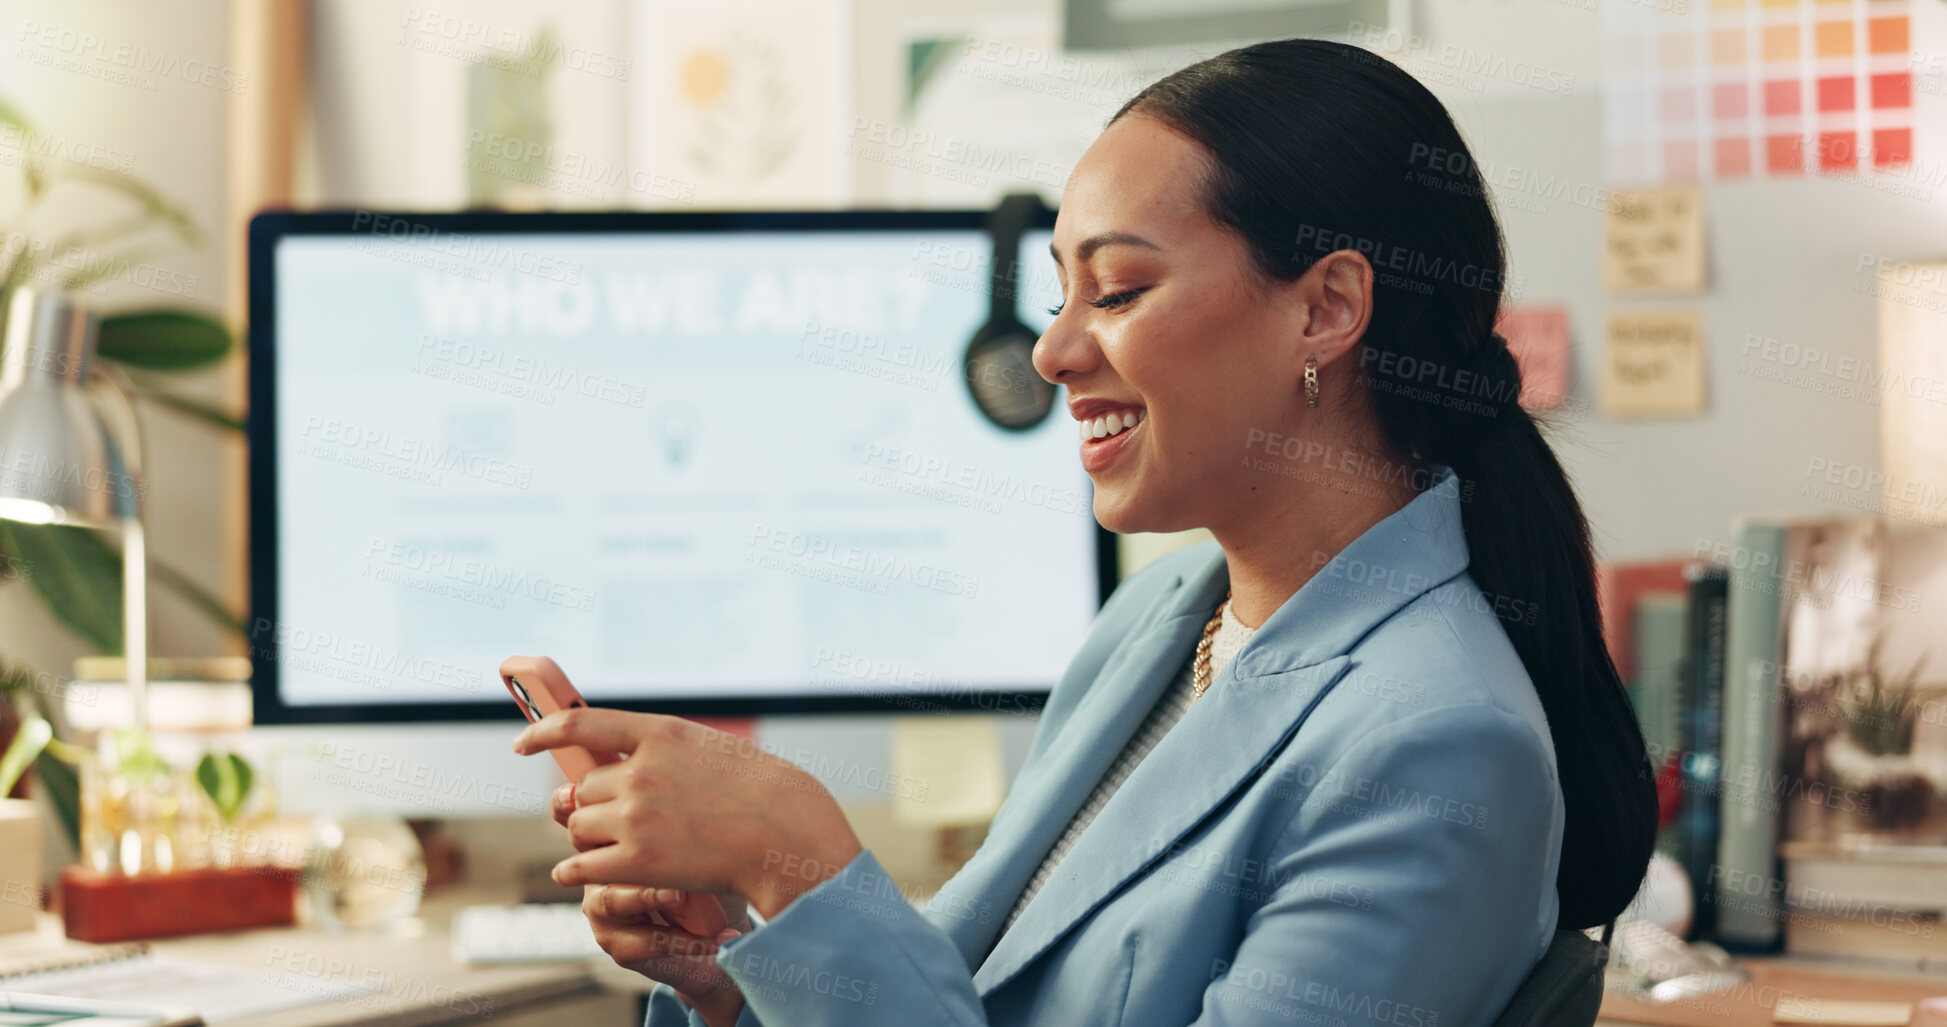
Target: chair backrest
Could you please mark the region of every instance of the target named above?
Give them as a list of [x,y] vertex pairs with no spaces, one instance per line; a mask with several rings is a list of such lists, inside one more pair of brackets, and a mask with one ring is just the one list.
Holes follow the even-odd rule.
[[1555,934],[1546,952],[1517,990],[1512,1000],[1492,1027],[1591,1027],[1595,1022],[1601,1005],[1605,967],[1609,956],[1608,947],[1578,931],[1560,930]]

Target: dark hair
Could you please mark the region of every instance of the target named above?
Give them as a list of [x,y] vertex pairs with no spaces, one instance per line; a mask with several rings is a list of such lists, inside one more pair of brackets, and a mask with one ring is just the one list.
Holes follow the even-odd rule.
[[1251,248],[1256,271],[1272,282],[1295,280],[1325,253],[1349,249],[1364,253],[1375,270],[1375,298],[1357,369],[1390,450],[1415,465],[1449,465],[1471,488],[1463,517],[1473,580],[1501,608],[1534,612],[1502,622],[1536,689],[1550,728],[1567,813],[1558,876],[1561,928],[1584,928],[1612,920],[1639,890],[1654,843],[1658,807],[1643,738],[1602,635],[1588,525],[1567,476],[1530,415],[1517,403],[1521,374],[1503,339],[1494,332],[1505,276],[1504,244],[1481,176],[1448,112],[1425,87],[1393,64],[1357,47],[1296,38],[1241,47],[1174,72],[1134,96],[1112,117],[1147,115],[1200,144],[1210,157],[1205,199],[1212,219],[1239,232]]

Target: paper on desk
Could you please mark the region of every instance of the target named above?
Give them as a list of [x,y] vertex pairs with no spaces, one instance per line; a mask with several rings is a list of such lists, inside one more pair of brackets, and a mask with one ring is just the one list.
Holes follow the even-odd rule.
[[1615,193],[1608,210],[1605,250],[1605,285],[1613,294],[1696,293],[1705,285],[1705,225],[1702,192],[1694,187]]
[[145,954],[115,961],[5,978],[4,985],[10,991],[136,1004],[174,1010],[194,1011],[210,1022],[231,1019],[378,991],[383,982],[363,983],[334,977],[321,959],[314,968],[306,962],[295,970],[274,968],[259,970]]
[[1600,401],[1603,412],[1616,416],[1695,415],[1705,407],[1705,347],[1701,313],[1695,309],[1687,309],[1617,312],[1609,314],[1602,365]]
[[1566,309],[1558,306],[1548,307],[1512,307],[1503,312],[1495,329],[1505,339],[1521,370],[1522,386],[1519,401],[1523,407],[1532,410],[1552,409],[1561,406],[1568,392],[1571,353]]
[[1006,786],[999,729],[991,718],[974,716],[895,717],[893,728],[892,761],[893,780],[888,783],[896,819],[907,824],[936,827],[977,824],[991,819],[1002,803]]
[[1774,1010],[1774,1022],[1781,1024],[1809,1024],[1842,1025],[1849,1027],[1905,1027],[1910,1021],[1913,1009],[1912,1003],[1826,999],[1792,995],[1781,995]]

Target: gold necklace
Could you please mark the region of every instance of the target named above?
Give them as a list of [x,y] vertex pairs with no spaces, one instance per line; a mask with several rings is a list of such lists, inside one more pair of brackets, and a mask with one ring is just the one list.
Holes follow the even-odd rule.
[[1211,676],[1210,669],[1212,649],[1215,635],[1222,625],[1224,612],[1230,600],[1230,595],[1227,591],[1226,597],[1204,629],[1193,659],[1193,701],[1200,698],[1209,687]]

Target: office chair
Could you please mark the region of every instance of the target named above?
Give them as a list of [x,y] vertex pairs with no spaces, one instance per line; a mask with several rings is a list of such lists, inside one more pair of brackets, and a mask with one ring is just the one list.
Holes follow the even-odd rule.
[[1604,971],[1610,953],[1607,946],[1575,930],[1558,930],[1546,951],[1492,1027],[1592,1027],[1597,1017],[1602,999]]

